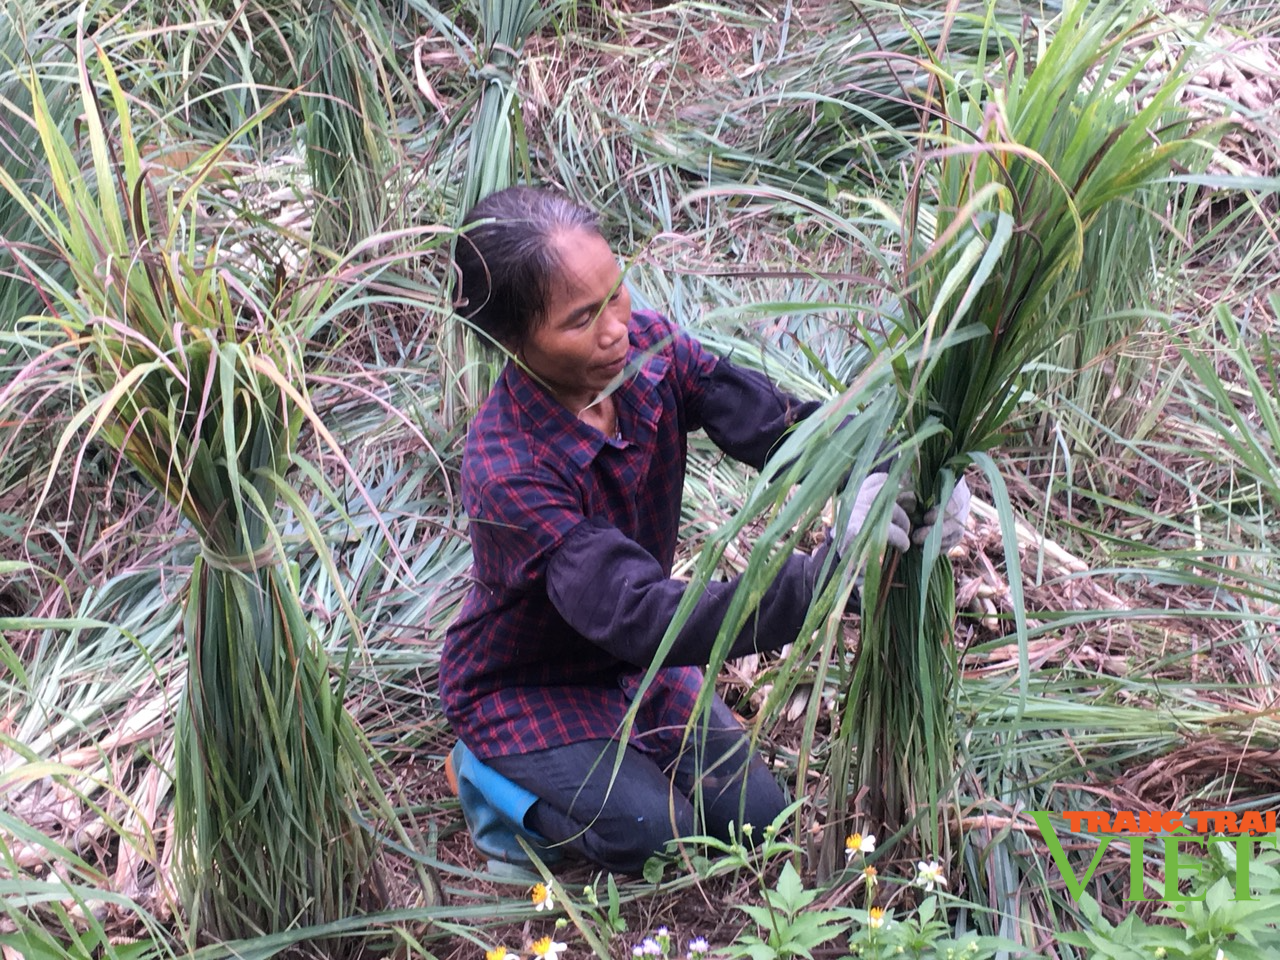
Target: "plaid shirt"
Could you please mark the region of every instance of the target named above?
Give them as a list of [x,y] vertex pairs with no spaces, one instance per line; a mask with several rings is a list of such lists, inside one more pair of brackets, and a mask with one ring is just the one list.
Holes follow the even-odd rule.
[[[458,736],[482,759],[616,735],[686,585],[669,579],[678,533],[689,431],[702,427],[726,453],[759,468],[788,426],[818,407],[784,395],[763,376],[718,359],[655,313],[635,312],[631,324],[628,369],[639,368],[615,393],[621,439],[612,439],[576,417],[517,365],[509,363],[469,429],[462,469],[462,498],[470,520],[475,582],[445,640],[440,670],[443,709]],[[662,750],[681,735],[704,678],[696,664],[705,664],[735,583],[710,584],[641,702],[631,740],[640,749]],[[806,612],[820,558],[796,554],[789,561],[730,655],[779,646],[794,639]]]

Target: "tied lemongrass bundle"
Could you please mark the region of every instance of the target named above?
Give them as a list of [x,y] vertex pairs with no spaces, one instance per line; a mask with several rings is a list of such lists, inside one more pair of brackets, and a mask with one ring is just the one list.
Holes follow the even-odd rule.
[[[475,0],[467,6],[474,12],[482,40],[475,50],[461,56],[465,59],[478,58],[482,65],[474,72],[478,82],[466,103],[471,112],[465,173],[455,204],[460,217],[486,196],[515,183],[520,174],[529,179],[529,156],[517,79],[525,42],[556,9],[533,0]],[[484,400],[498,371],[486,362],[483,346],[465,324],[458,323],[445,350],[446,360],[457,372],[457,389],[446,396],[446,422],[459,422]],[[442,33],[451,34],[455,31],[451,23]]]
[[[1097,233],[1114,219],[1101,216],[1117,204],[1132,203],[1178,164],[1204,157],[1207,134],[1174,105],[1184,74],[1181,61],[1162,72],[1147,69],[1161,26],[1138,16],[1135,4],[1096,4],[1073,0],[1031,49],[987,19],[986,56],[975,74],[948,73],[944,48],[926,52],[920,61],[933,75],[921,112],[929,120],[919,143],[899,230],[902,258],[899,305],[883,336],[884,345],[893,349],[904,441],[913,452],[893,463],[892,478],[914,489],[920,509],[946,504],[965,467],[976,464],[988,480],[1002,521],[1025,681],[1026,636],[1008,495],[989,453],[1020,402],[1023,370],[1068,331],[1043,305],[1055,285],[1073,279],[1089,244],[1111,240]],[[870,566],[864,587],[861,648],[847,693],[843,737],[857,745],[856,781],[866,799],[861,813],[889,835],[919,824],[918,849],[939,852],[947,845],[948,792],[955,782],[956,735],[952,696],[957,664],[952,643],[956,599],[950,560],[940,553],[940,523],[924,544]]]
[[[296,466],[326,495],[334,497],[321,472],[304,461],[297,446],[303,422],[328,437],[307,399],[298,332],[333,284],[282,291],[266,264],[261,278],[227,265],[213,231],[202,230],[196,185],[158,195],[131,128],[127,97],[105,55],[92,62],[81,53],[77,66],[88,170],[51,116],[40,82],[32,78],[33,124],[38,129],[57,200],[52,206],[33,199],[2,169],[0,183],[42,230],[47,250],[67,266],[72,282],[62,284],[31,257],[23,263],[39,281],[51,315],[25,318],[19,325],[43,350],[0,398],[11,414],[38,392],[41,370],[70,370],[82,404],[59,440],[44,494],[73,442],[105,441],[180,511],[200,541],[185,606],[188,685],[177,721],[175,777],[176,864],[192,930],[200,936],[228,940],[330,924],[372,905],[375,838],[361,819],[368,811],[388,819],[391,811],[372,770],[369,746],[342,705],[346,665],[331,665],[304,613],[279,527],[278,501],[288,503],[337,582],[321,533],[285,475]],[[359,939],[327,939],[321,949],[330,957],[359,952]],[[284,952],[310,956],[317,948],[301,940]]]

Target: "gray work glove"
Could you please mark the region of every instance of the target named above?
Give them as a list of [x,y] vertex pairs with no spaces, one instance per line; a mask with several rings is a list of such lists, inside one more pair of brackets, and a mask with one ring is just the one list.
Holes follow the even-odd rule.
[[[970,511],[971,495],[966,482],[962,476],[957,482],[943,512],[940,551],[946,554],[961,541],[965,532]],[[926,512],[920,525],[910,532],[910,542],[920,546],[929,535],[938,517],[938,508],[935,506]]]
[[[837,554],[845,555],[855,539],[865,525],[871,512],[872,506],[887,480],[887,474],[877,473],[868,476],[859,487],[844,534],[837,544]],[[906,551],[910,545],[911,525],[907,514],[900,503],[895,502],[886,538],[889,546],[897,551]]]

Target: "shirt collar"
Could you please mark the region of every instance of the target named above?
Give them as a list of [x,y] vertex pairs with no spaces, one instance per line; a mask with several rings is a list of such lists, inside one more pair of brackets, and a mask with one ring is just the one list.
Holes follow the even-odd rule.
[[[512,359],[503,370],[502,379],[513,400],[520,429],[538,436],[562,452],[580,469],[586,469],[605,445],[615,442],[575,416],[523,367]],[[627,367],[639,362],[640,366],[614,391],[619,407],[619,422],[626,442],[637,442],[654,430],[663,408],[656,391],[669,366],[669,360],[661,346],[648,355],[638,349],[632,336],[627,356]]]

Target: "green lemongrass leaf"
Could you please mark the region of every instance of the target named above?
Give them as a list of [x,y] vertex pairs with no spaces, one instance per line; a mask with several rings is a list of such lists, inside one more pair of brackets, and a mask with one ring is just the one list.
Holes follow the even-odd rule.
[[0,626],[0,661],[18,685],[26,687],[30,685],[30,680],[23,663],[17,652],[13,648],[4,634],[4,628]]
[[[112,164],[108,155],[107,135],[98,106],[98,94],[89,73],[83,51],[84,47],[83,23],[77,38],[80,53],[76,62],[79,79],[80,97],[87,130],[87,139],[93,162],[93,167],[100,182],[109,183],[112,179]],[[100,191],[98,198],[102,223],[105,228],[110,250],[121,250],[125,248],[126,240],[124,221],[115,191],[109,188]]]
[[[997,214],[996,224],[981,260],[976,267],[961,299],[954,309],[951,319],[952,326],[958,326],[994,271],[1012,236],[1014,227],[1014,218],[1003,210]],[[939,294],[939,302],[943,299]]]
[[[237,414],[237,402],[246,402],[247,398],[240,394],[238,365],[242,355],[240,345],[233,342],[224,342],[216,348],[217,394],[221,415],[215,419],[220,426],[225,468],[231,501],[230,506],[234,513],[232,519],[239,533],[240,552],[251,554],[262,545],[250,531],[250,517],[245,513],[243,499],[238,493],[245,487],[241,473],[242,453],[240,446],[246,439],[239,433],[244,427]],[[214,537],[219,548],[229,553],[236,553],[234,536],[225,543],[220,541],[215,528],[202,531],[205,536]],[[272,411],[264,411],[269,417]]]
[[[76,210],[76,192],[72,187],[71,171],[75,169],[74,159],[65,140],[53,124],[51,111],[46,100],[41,83],[33,71],[30,76],[29,83],[33,101],[33,119],[39,133],[55,195],[67,211]],[[85,224],[78,218],[72,216],[66,225],[55,215],[51,204],[47,204],[40,198],[20,197],[19,202],[29,208],[36,206],[48,215],[33,217],[39,222],[53,225],[51,238],[64,239],[64,245],[77,251],[83,251],[88,246],[85,242]],[[19,196],[20,192],[9,186],[12,196]]]
[[1024,702],[1028,694],[1029,661],[1028,646],[1028,626],[1020,565],[1017,561],[1018,551],[1015,521],[1007,487],[994,460],[986,452],[976,452],[970,456],[973,463],[982,471],[990,486],[992,497],[1000,522],[1003,549],[1007,559],[1006,572],[1015,623],[1015,634],[1018,645],[1019,676],[1018,680],[1020,704]]
[[96,902],[116,905],[130,911],[137,907],[128,897],[110,890],[67,883],[60,880],[21,880],[0,878],[0,895],[6,902],[16,905],[21,904],[27,906],[65,901],[69,897],[85,904]]
[[[980,235],[971,238],[961,249],[955,263],[943,277],[936,291],[933,292],[934,305],[922,323],[925,333],[925,339],[923,348],[927,351],[933,338],[933,331],[940,315],[953,294],[964,284],[967,301],[972,302],[972,295],[970,282],[973,269],[984,259],[990,247]],[[935,249],[943,249],[949,238],[944,236],[938,240]],[[963,222],[957,219],[955,226]]]
[[1171,183],[1208,187],[1217,190],[1240,191],[1250,193],[1272,193],[1280,191],[1280,177],[1230,175],[1215,173],[1203,173],[1201,174],[1177,174],[1164,178]]

